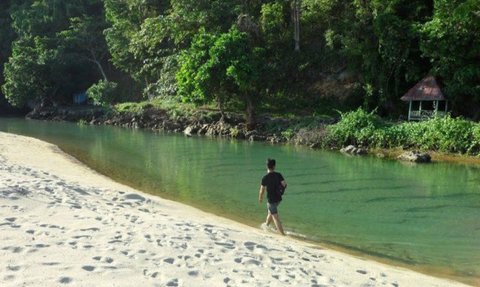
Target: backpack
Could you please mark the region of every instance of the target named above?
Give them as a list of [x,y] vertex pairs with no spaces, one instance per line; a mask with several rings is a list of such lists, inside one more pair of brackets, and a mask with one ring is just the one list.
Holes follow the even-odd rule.
[[286,186],[283,186],[281,183],[281,181],[277,175],[277,179],[279,179],[278,188],[278,190],[280,194],[281,195],[283,196],[285,192],[286,188]]

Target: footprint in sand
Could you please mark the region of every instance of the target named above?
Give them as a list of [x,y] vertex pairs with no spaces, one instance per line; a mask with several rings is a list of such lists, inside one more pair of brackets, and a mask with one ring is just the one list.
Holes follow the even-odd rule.
[[32,247],[39,248],[46,248],[51,246],[47,244],[37,244]]
[[91,236],[87,235],[77,235],[79,236],[74,236],[71,238],[75,239],[79,239],[86,238],[91,239]]
[[8,247],[1,248],[3,249],[1,250],[12,251],[12,253],[19,253],[23,251],[23,248],[21,247],[12,246],[8,246]]
[[177,280],[176,278],[172,280],[167,283],[166,286],[171,287],[177,287],[179,285],[178,278]]
[[253,242],[248,241],[244,243],[244,245],[248,250],[253,251],[255,247],[257,244]]
[[13,217],[9,217],[11,218],[5,218],[6,221],[13,223],[15,221],[16,221],[17,218]]
[[100,229],[95,227],[91,227],[93,228],[80,229],[80,231],[84,232],[88,231],[92,231],[95,232],[100,231]]
[[82,266],[82,269],[87,271],[90,272],[95,270],[95,267],[94,266],[86,265],[87,266]]
[[45,262],[41,264],[44,266],[55,266],[61,264],[58,262]]
[[145,201],[145,198],[137,194],[128,194],[123,197],[127,200],[140,201]]
[[73,280],[72,278],[68,277],[59,277],[61,278],[57,281],[62,284],[68,284],[72,282]]
[[20,270],[20,266],[7,266],[7,270],[12,271],[18,271]]
[[235,249],[235,241],[231,241],[229,242],[215,242],[215,245],[221,246],[221,247],[232,250],[233,249]]
[[261,262],[257,260],[253,259],[248,259],[250,260],[247,260],[241,263],[244,265],[248,267],[249,266],[260,266],[261,264]]
[[170,264],[173,264],[175,260],[174,258],[166,258],[168,259],[164,259],[163,261]]

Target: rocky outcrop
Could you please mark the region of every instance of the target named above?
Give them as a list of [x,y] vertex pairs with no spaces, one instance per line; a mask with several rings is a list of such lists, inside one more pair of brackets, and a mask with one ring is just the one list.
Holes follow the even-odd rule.
[[152,107],[144,107],[140,112],[120,112],[105,108],[93,106],[80,106],[78,107],[66,107],[62,108],[54,107],[37,109],[29,114],[28,118],[35,119],[80,122],[79,121],[93,125],[108,125],[138,129],[148,129],[154,131],[162,131],[182,133],[186,136],[203,135],[213,137],[224,137],[259,142],[268,142],[274,144],[286,142],[318,148],[324,135],[324,126],[314,130],[304,129],[300,131],[287,130],[293,125],[289,119],[273,118],[265,115],[258,118],[258,124],[255,130],[248,130],[242,115],[231,113],[226,113],[222,116],[219,112],[208,110],[198,110],[186,115],[173,114],[168,111]]
[[368,153],[366,149],[362,147],[356,147],[352,145],[348,145],[350,146],[345,147],[340,150],[343,153],[353,155],[365,155]]
[[431,157],[428,153],[424,153],[417,151],[409,151],[404,153],[399,156],[398,157],[399,160],[412,162],[419,163],[430,163],[431,161]]
[[62,121],[69,121],[76,122],[82,120],[89,122],[94,119],[98,118],[102,118],[106,112],[104,108],[98,107],[85,106],[73,107],[52,107],[40,107],[35,109],[26,115],[26,118],[31,119],[45,120]]

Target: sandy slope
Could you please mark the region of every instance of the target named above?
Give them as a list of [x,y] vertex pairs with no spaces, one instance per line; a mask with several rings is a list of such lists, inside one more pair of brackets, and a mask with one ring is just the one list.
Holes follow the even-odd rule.
[[329,250],[315,248],[306,243],[268,233],[202,212],[188,206],[148,195],[117,183],[93,171],[62,152],[54,146],[32,138],[0,133],[0,286],[230,286],[465,286],[459,283],[432,277]]

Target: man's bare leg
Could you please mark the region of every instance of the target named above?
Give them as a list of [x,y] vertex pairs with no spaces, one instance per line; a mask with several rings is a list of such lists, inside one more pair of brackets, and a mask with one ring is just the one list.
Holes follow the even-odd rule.
[[280,221],[278,213],[276,214],[272,214],[273,220],[277,229],[280,233],[280,234],[285,235],[282,225]]
[[268,210],[268,213],[265,224],[267,225],[265,226],[269,226],[271,223],[273,219],[271,214]]

